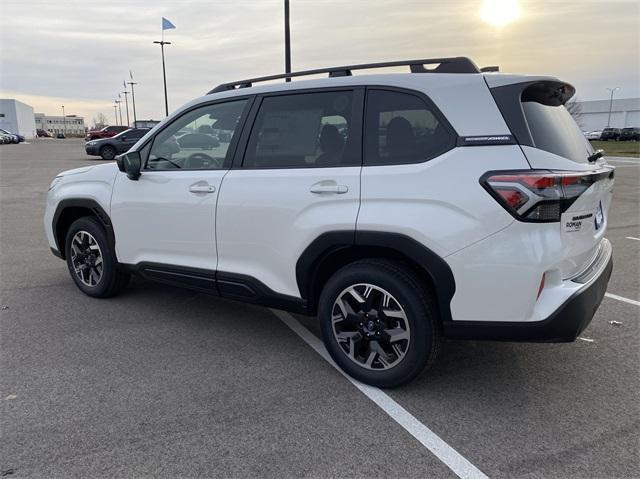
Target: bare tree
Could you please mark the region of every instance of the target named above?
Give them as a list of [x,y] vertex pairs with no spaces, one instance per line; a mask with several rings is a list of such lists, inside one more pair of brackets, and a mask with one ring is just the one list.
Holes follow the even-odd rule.
[[583,127],[582,122],[583,116],[582,109],[582,105],[577,98],[573,98],[564,105],[573,118],[577,125],[581,128]]
[[93,119],[93,128],[97,130],[109,125],[108,119],[106,115],[101,112],[99,112]]

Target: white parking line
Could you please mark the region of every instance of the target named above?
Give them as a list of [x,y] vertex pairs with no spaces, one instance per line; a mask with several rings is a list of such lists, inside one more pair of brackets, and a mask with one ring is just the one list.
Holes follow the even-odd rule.
[[639,241],[640,241],[640,238],[632,237],[626,237],[626,239],[634,240]]
[[636,160],[634,160],[628,159],[630,160],[622,159],[608,159],[608,162],[621,163],[631,164],[640,165],[640,161]]
[[297,321],[291,314],[279,310],[271,309],[271,311],[323,358],[344,376],[358,389],[415,438],[449,468],[460,478],[488,479],[488,477],[443,440],[384,392],[378,388],[366,385],[355,380],[342,371],[334,362],[323,345],[322,341]]
[[605,293],[605,296],[609,298],[614,299],[631,304],[638,306],[640,306],[640,301],[638,301],[630,299],[613,294],[609,293]]

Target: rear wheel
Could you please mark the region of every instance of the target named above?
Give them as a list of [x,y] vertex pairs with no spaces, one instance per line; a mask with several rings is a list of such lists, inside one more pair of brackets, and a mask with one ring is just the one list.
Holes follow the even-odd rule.
[[84,217],[75,221],[68,230],[65,242],[65,252],[67,264],[72,278],[80,290],[90,296],[104,298],[117,294],[125,288],[129,280],[130,275],[119,270],[114,252],[110,248],[104,228],[94,217]]
[[342,369],[355,378],[367,384],[382,387],[395,387],[408,382],[414,378],[427,366],[434,362],[439,349],[440,336],[437,324],[437,312],[429,292],[418,276],[409,268],[401,263],[380,259],[371,259],[355,262],[346,266],[334,274],[327,283],[321,294],[318,313],[324,342],[331,356]]
[[114,147],[110,145],[104,145],[100,150],[100,156],[105,160],[112,160],[114,159],[116,155],[116,151]]

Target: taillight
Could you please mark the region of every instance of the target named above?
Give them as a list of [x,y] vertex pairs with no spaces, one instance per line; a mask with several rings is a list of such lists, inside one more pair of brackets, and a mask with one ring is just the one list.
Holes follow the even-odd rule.
[[613,168],[603,168],[597,171],[589,172],[558,172],[542,170],[499,171],[486,173],[479,181],[482,185],[508,212],[521,221],[538,222],[556,222],[560,221],[561,214],[568,209],[575,200],[594,183],[606,178],[613,178],[614,172]]

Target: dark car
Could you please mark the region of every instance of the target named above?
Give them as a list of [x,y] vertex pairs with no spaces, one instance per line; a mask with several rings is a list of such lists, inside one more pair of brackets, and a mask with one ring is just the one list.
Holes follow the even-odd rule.
[[13,143],[18,143],[23,142],[25,141],[25,137],[19,134],[10,132],[4,129],[0,129],[0,133],[11,136],[13,140]]
[[37,129],[37,137],[42,137],[51,138],[53,137],[52,134],[47,131],[43,129]]
[[621,132],[622,131],[618,128],[612,128],[608,127],[603,130],[600,139],[602,141],[614,140],[618,140]]
[[126,152],[141,138],[150,130],[149,129],[129,129],[110,138],[101,139],[89,141],[84,145],[87,155],[100,156],[105,160],[113,160],[116,155]]
[[110,138],[129,129],[129,126],[119,125],[110,125],[112,126],[107,126],[99,130],[93,130],[88,132],[84,140],[87,141],[105,138]]
[[177,138],[178,145],[182,148],[188,148],[211,149],[221,146],[218,139],[214,137],[204,133],[189,133]]
[[620,141],[640,141],[640,128],[636,127],[630,127],[626,128],[622,128],[619,138]]
[[56,136],[57,139],[65,139],[66,137],[64,133],[58,133]]

